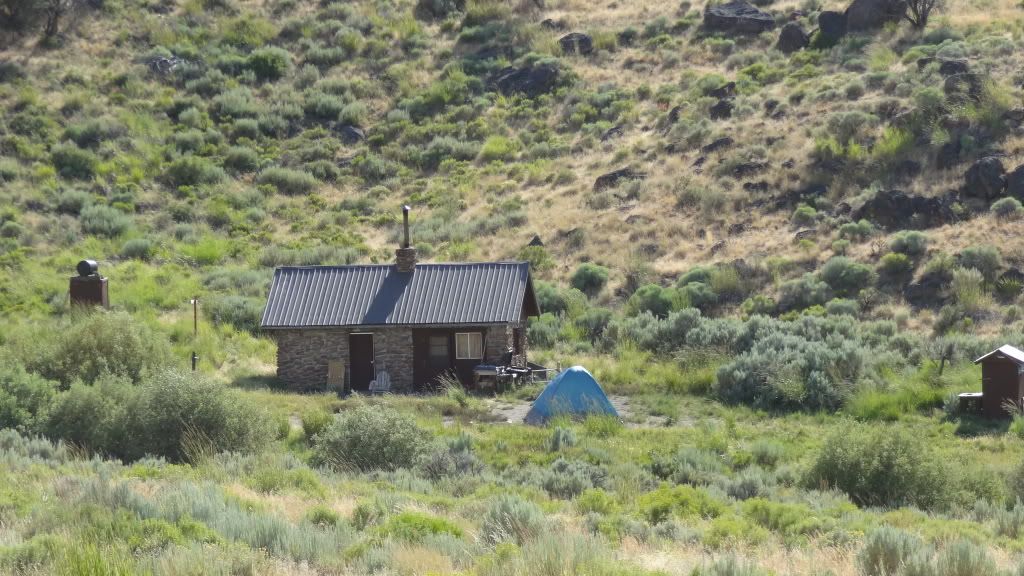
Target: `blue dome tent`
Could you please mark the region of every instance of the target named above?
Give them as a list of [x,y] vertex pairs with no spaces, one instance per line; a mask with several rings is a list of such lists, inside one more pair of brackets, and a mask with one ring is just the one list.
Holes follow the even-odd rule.
[[548,384],[534,402],[524,420],[527,424],[542,425],[555,416],[563,414],[578,416],[593,414],[600,414],[618,417],[618,413],[607,397],[594,377],[582,366],[574,366],[563,371]]

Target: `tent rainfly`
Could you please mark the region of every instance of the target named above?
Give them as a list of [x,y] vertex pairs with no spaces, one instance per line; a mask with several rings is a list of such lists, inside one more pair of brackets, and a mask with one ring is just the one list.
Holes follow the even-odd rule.
[[560,415],[580,416],[593,415],[610,415],[618,418],[618,413],[607,397],[594,377],[582,366],[574,366],[563,371],[549,383],[535,401],[524,419],[525,424],[544,425],[550,418]]

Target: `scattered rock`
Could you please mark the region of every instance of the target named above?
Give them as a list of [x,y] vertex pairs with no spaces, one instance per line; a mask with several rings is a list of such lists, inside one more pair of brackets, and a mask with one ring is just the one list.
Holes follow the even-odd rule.
[[742,222],[738,222],[740,223],[735,223],[729,226],[726,233],[730,236],[734,236],[738,235],[742,233],[746,230],[747,224]]
[[769,166],[767,162],[745,162],[736,166],[733,171],[733,176],[737,178],[745,178],[765,171]]
[[531,240],[528,244],[528,246],[537,246],[542,247],[544,246],[544,242],[542,240],[539,235],[535,234]]
[[593,52],[593,46],[592,37],[587,34],[578,32],[573,32],[559,38],[559,42],[564,53],[568,54],[572,54],[576,53],[585,55]]
[[709,111],[711,119],[716,120],[726,119],[731,118],[734,105],[730,99],[720,99]]
[[1024,200],[1024,164],[1014,169],[1013,171],[1006,175],[1006,193],[1010,196],[1017,198],[1019,200]]
[[795,22],[788,22],[782,29],[776,45],[776,48],[785,54],[790,54],[805,48],[809,45],[809,36],[799,24]]
[[848,30],[854,31],[878,29],[891,22],[898,22],[904,18],[908,7],[906,0],[854,0],[845,12]]
[[948,170],[953,168],[960,163],[960,156],[962,149],[962,145],[959,137],[954,137],[941,146],[937,154],[936,161],[936,166],[941,170]]
[[671,125],[676,123],[679,119],[681,113],[682,107],[678,105],[670,109],[668,116],[668,123]]
[[1013,125],[1019,125],[1024,122],[1024,108],[1014,108],[1004,113],[1003,117],[1006,122]]
[[624,180],[634,180],[643,178],[644,174],[636,171],[631,168],[626,167],[602,175],[597,178],[593,187],[594,191],[600,191],[614,187]]
[[766,114],[771,115],[778,107],[780,103],[777,99],[767,99],[763,104]]
[[1024,283],[1024,272],[1014,267],[1011,267],[1008,269],[999,276],[999,281],[1007,281]]
[[791,169],[795,167],[795,160],[791,159],[787,159],[782,163],[782,167],[786,169]]
[[360,127],[349,125],[343,125],[338,128],[337,131],[345,143],[350,144],[354,144],[366,140],[365,131]]
[[828,44],[833,44],[839,40],[847,34],[847,18],[844,13],[833,11],[822,11],[818,17],[819,33],[824,37]]
[[147,64],[153,74],[165,75],[169,74],[179,66],[185,63],[185,60],[177,57],[169,57],[171,58],[157,56],[150,59]]
[[990,156],[980,159],[969,168],[965,176],[965,185],[963,191],[964,196],[988,201],[1002,196],[1007,185],[1006,171],[1000,158]]
[[903,160],[894,167],[893,174],[897,179],[905,181],[914,179],[921,173],[922,167],[919,162],[912,160]]
[[694,161],[693,166],[698,168],[702,166],[703,166],[707,159],[707,157],[705,156],[700,156]]
[[624,130],[622,125],[617,125],[610,128],[603,133],[600,138],[602,142],[608,141],[613,138],[618,138],[623,136]]
[[972,73],[964,73],[962,74],[955,74],[947,77],[944,86],[944,91],[947,97],[954,98],[958,97],[963,98],[968,98],[977,101],[981,98],[983,91],[983,83],[982,79],[979,75]]
[[950,76],[960,74],[965,74],[969,73],[969,64],[967,60],[960,59],[942,60],[939,69],[939,73],[944,76]]
[[926,56],[918,59],[916,63],[918,68],[918,70],[922,70],[930,64],[936,61],[936,58],[933,56]]
[[727,247],[727,240],[721,240],[713,245],[710,250],[710,255],[714,256],[719,252]]
[[769,182],[762,180],[755,182],[747,182],[743,184],[744,191],[754,193],[763,193],[769,191]]
[[563,21],[550,18],[548,18],[540,22],[540,27],[550,30],[557,31],[561,31],[566,29],[566,25]]
[[736,82],[730,81],[723,85],[710,91],[708,94],[711,97],[722,99],[733,98],[736,94]]
[[927,198],[919,196],[910,196],[900,190],[880,191],[874,197],[852,213],[852,220],[866,219],[887,230],[932,228],[955,221],[956,217],[952,209],[953,198]]
[[833,214],[836,216],[844,216],[850,214],[852,211],[852,207],[849,203],[845,202],[841,202],[836,205]]
[[710,154],[733,145],[735,141],[730,137],[721,137],[701,148],[701,152],[704,154]]
[[812,237],[816,235],[817,230],[812,228],[807,229],[803,229],[798,231],[794,234],[794,240],[798,242],[805,239]]
[[941,307],[946,302],[945,287],[948,281],[944,280],[940,275],[925,275],[918,281],[910,284],[905,287],[903,291],[903,297],[912,307],[916,308]]
[[710,30],[743,34],[757,34],[773,28],[775,24],[774,19],[771,15],[760,10],[743,0],[734,0],[729,3],[711,6],[706,9],[704,15],[704,27]]
[[559,77],[559,70],[554,64],[538,64],[519,68],[511,67],[503,69],[496,73],[490,83],[505,95],[522,94],[532,98],[550,92],[556,87]]

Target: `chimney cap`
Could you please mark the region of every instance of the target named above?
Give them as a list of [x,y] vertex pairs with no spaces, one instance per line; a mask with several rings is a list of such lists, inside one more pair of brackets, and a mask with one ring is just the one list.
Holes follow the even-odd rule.
[[79,262],[76,267],[79,276],[86,277],[98,274],[98,263],[94,260],[86,259]]

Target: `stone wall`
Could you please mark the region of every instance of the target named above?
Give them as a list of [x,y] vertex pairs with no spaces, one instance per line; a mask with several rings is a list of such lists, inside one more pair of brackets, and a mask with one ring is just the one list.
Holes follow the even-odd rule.
[[348,387],[349,335],[353,332],[374,334],[374,357],[376,371],[387,370],[391,379],[393,390],[398,392],[411,391],[413,387],[413,353],[412,330],[407,327],[385,327],[381,328],[276,330],[272,333],[277,342],[278,378],[289,388],[298,390],[327,389],[328,366],[331,361],[341,362],[346,368],[346,387]]

